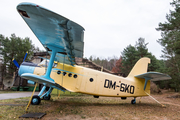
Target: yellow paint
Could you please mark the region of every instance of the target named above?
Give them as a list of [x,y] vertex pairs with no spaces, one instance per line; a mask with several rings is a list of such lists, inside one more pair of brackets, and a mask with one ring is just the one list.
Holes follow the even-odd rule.
[[129,73],[128,77],[132,77],[132,78],[136,75],[142,74],[147,72],[148,66],[149,62],[150,64],[150,59],[145,57],[143,58],[142,58],[138,61],[137,62],[134,66],[130,73]]
[[37,83],[36,83],[32,94],[27,106],[25,111],[27,112],[28,109],[32,100],[32,98],[36,89],[37,85]]
[[[144,91],[144,85],[145,81],[144,79],[136,78],[133,76],[148,72],[147,71],[148,65],[149,62],[150,64],[150,59],[148,58],[141,58],[135,65],[129,74],[126,78],[110,74],[95,70],[79,66],[74,66],[64,64],[64,67],[62,63],[58,63],[57,67],[52,69],[52,71],[50,77],[57,83],[68,90],[72,92],[77,92],[81,93],[94,95],[101,96],[123,97],[130,97],[147,96],[147,95]],[[43,67],[37,67],[34,72],[34,74],[39,75],[41,75],[40,76],[45,74],[45,68]],[[150,81],[148,81],[147,86],[145,90],[149,95],[150,93]],[[65,76],[64,77],[63,72],[67,72]],[[57,74],[58,71],[61,71],[61,74]],[[77,78],[72,77],[77,74]],[[129,89],[125,90],[125,87]],[[130,89],[131,87],[131,91],[130,93]],[[69,75],[73,74],[72,75],[72,76]],[[133,91],[134,88],[134,93]]]

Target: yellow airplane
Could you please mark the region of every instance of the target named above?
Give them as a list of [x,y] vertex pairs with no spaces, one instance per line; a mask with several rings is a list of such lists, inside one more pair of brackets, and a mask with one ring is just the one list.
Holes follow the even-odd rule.
[[[47,9],[35,4],[31,3],[21,3],[17,6],[17,10],[28,25],[45,48],[51,55],[50,60],[43,60],[40,64],[36,64],[29,62],[24,62],[19,66],[15,60],[13,60],[19,69],[18,74],[23,78],[28,79],[30,84],[40,83],[44,84],[44,86],[38,95],[34,95],[32,99],[31,104],[36,105],[40,104],[41,99],[49,100],[51,96],[50,95],[54,87],[55,88],[63,91],[65,90],[92,95],[96,98],[100,96],[117,97],[121,97],[121,99],[125,99],[128,97],[133,97],[135,98],[131,101],[132,105],[136,103],[136,97],[146,96],[150,94],[150,81],[164,80],[171,79],[171,77],[167,75],[161,73],[155,72],[147,72],[148,63],[150,63],[150,59],[145,57],[140,59],[135,65],[129,74],[126,78],[114,75],[91,69],[75,65],[75,57],[83,58],[84,41],[83,37],[84,33],[84,28],[76,23],[70,20]],[[46,91],[46,87],[50,87],[48,91]],[[43,94],[45,90],[46,92]]]

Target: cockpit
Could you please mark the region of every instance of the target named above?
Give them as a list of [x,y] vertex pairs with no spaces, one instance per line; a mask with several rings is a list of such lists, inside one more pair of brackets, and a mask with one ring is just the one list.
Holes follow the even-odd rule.
[[[40,63],[37,65],[40,67],[48,67],[49,61],[50,60],[45,59]],[[54,60],[53,67],[57,67],[57,62],[55,61]]]

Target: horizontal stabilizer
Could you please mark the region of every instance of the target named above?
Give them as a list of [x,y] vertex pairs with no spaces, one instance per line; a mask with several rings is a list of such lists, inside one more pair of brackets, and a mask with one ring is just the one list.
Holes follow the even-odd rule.
[[58,84],[51,80],[49,80],[41,76],[36,75],[29,73],[25,73],[21,75],[21,77],[35,82],[46,84],[46,86],[52,87],[63,91],[66,90],[66,89]]
[[140,78],[145,79],[144,89],[145,91],[146,87],[148,80],[154,81],[167,80],[171,79],[172,78],[168,75],[162,73],[156,72],[146,72],[148,73],[144,73],[139,75],[134,76],[137,78]]
[[167,80],[171,79],[172,78],[168,75],[162,73],[156,72],[146,72],[148,73],[139,74],[141,75],[137,75],[134,77],[147,79],[153,81]]

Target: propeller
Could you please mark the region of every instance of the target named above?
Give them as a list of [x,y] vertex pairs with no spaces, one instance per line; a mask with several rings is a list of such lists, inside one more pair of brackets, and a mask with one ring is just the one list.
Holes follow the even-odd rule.
[[[13,58],[13,60],[12,60],[16,67],[19,69],[20,66],[19,65],[17,61]],[[24,62],[27,56],[28,52],[29,51],[27,51],[24,57],[23,62]]]
[[[20,67],[17,61],[13,58],[13,60],[12,60],[15,65],[17,68],[17,70],[15,74],[14,81],[14,83],[19,76],[18,73],[18,71]],[[28,52],[27,51],[24,57],[23,62],[24,62],[27,56]],[[20,86],[21,77],[20,76],[19,85]]]
[[28,52],[29,51],[27,51],[24,57],[23,62],[24,62],[27,56]]
[[11,76],[6,76],[3,81],[3,83],[6,87],[10,88],[13,84],[13,77]]
[[12,60],[16,67],[19,69],[20,66],[19,65],[17,61],[13,58],[13,60]]

